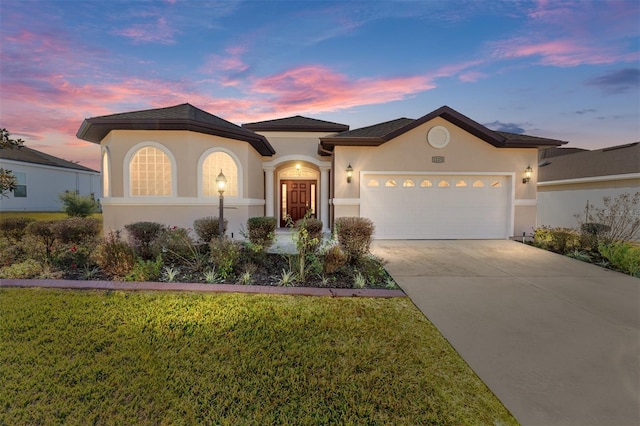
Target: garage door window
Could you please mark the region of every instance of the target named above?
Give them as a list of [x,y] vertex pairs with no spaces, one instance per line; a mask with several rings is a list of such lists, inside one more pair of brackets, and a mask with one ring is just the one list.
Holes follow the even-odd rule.
[[408,179],[404,181],[403,186],[404,187],[415,187],[415,182],[414,184],[413,180]]
[[481,180],[477,180],[473,183],[473,187],[476,188],[481,188],[485,186],[483,182]]
[[455,186],[458,187],[467,187],[467,183],[463,180],[459,180],[457,181]]
[[367,186],[370,187],[379,187],[379,185],[380,185],[378,181],[374,179],[372,179],[368,181]]
[[498,188],[502,187],[502,183],[499,181],[492,181],[491,186],[491,187]]
[[394,180],[387,180],[387,182],[385,184],[386,187],[396,187],[397,185],[396,181]]
[[426,179],[422,181],[420,185],[422,187],[431,187],[434,185],[428,180]]
[[438,187],[443,188],[449,187],[450,186],[448,181],[444,180],[442,180],[438,183]]

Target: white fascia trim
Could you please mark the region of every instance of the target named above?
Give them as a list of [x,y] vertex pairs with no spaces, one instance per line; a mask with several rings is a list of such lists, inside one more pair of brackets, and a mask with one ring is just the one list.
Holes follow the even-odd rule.
[[360,204],[360,198],[333,198],[332,200],[332,204],[334,205],[341,206],[359,206]]
[[[203,197],[199,198],[195,197],[105,197],[100,200],[102,205],[135,206],[143,206],[147,205],[160,206],[194,206],[219,205],[219,197]],[[262,206],[266,204],[264,199],[243,198],[231,197],[225,197],[224,202],[225,206]]]
[[640,179],[640,173],[631,173],[627,174],[623,174],[603,176],[597,176],[593,177],[581,178],[558,180],[552,181],[538,182],[536,186],[550,186],[559,185],[576,184],[585,183],[602,182],[619,180]]
[[515,199],[514,202],[514,206],[518,207],[519,206],[524,206],[533,207],[537,206],[537,200],[535,199]]
[[11,164],[26,167],[31,167],[56,171],[61,171],[65,172],[74,173],[85,174],[95,176],[100,176],[101,173],[98,171],[89,171],[83,170],[64,167],[50,166],[36,163],[32,163],[23,161],[10,160],[6,159],[0,159],[0,164]]

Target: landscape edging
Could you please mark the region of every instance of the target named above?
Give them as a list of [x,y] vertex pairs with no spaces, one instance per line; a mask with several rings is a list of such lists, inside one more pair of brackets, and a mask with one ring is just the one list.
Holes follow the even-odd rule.
[[96,280],[92,281],[72,280],[19,279],[0,279],[0,287],[32,287],[95,290],[134,290],[177,291],[264,294],[297,295],[335,297],[380,297],[384,298],[399,297],[407,296],[402,290],[380,289],[319,288],[315,287],[288,287],[228,284],[182,283],[148,282],[131,282]]

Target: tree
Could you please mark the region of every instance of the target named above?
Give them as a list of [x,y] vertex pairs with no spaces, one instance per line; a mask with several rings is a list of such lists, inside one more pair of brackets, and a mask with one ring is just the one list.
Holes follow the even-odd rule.
[[[0,167],[0,198],[8,197],[8,193],[14,191],[17,186],[17,180],[11,171]],[[1,132],[0,145],[0,149],[10,149],[21,148],[25,142],[20,139],[11,139],[10,134],[4,127],[0,131]]]

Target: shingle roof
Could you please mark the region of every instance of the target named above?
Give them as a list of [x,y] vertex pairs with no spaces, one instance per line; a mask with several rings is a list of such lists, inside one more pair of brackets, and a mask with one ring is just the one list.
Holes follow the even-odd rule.
[[498,148],[535,148],[559,146],[568,142],[538,137],[501,132],[495,132],[476,122],[447,106],[443,106],[418,119],[414,120],[403,118],[361,129],[357,129],[332,136],[321,138],[321,149],[331,151],[336,145],[367,146],[378,146],[437,117],[444,119],[492,145]]
[[579,152],[567,155],[558,156],[544,159],[544,163],[538,168],[538,181],[543,182],[592,177],[617,175],[635,173],[640,173],[640,141],[629,144],[622,145],[596,150]]
[[539,154],[539,159],[541,160],[554,157],[572,154],[580,152],[589,151],[583,148],[571,147],[567,147],[565,148],[552,148],[541,150]]
[[369,126],[340,133],[332,137],[337,138],[382,138],[395,131],[414,122],[416,119],[404,118],[397,119]]
[[98,173],[97,171],[75,163],[24,146],[20,148],[12,149],[0,149],[0,158],[9,160],[42,165],[92,172]]
[[319,132],[341,132],[349,129],[348,125],[310,118],[297,115],[291,117],[243,124],[242,127],[255,131],[296,131]]
[[85,119],[77,134],[78,138],[99,144],[105,136],[112,130],[185,130],[224,137],[248,142],[262,155],[269,156],[275,154],[275,151],[264,136],[257,134],[250,130],[243,128],[191,105],[187,103],[170,107],[121,113]]

